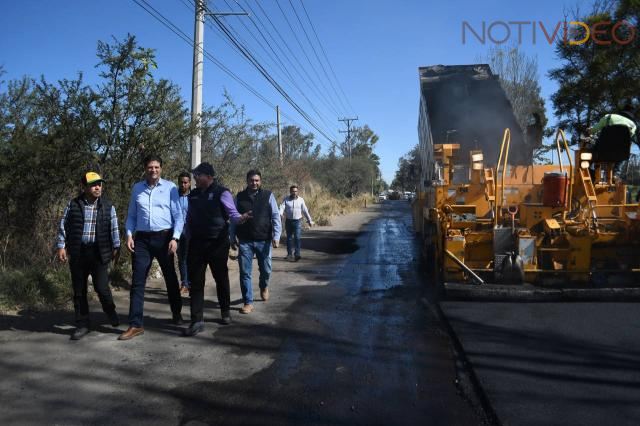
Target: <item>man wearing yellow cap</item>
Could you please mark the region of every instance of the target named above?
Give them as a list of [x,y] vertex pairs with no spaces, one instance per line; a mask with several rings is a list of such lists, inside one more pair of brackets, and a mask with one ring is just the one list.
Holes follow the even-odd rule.
[[102,194],[104,180],[96,172],[89,172],[82,176],[82,193],[68,203],[59,226],[57,242],[57,258],[62,262],[69,262],[74,295],[73,298],[76,324],[77,328],[71,336],[71,340],[79,340],[89,332],[89,312],[87,296],[87,276],[91,275],[94,288],[98,296],[103,309],[113,327],[118,327],[119,321],[108,280],[108,263],[117,256],[120,248],[119,232],[115,207]]

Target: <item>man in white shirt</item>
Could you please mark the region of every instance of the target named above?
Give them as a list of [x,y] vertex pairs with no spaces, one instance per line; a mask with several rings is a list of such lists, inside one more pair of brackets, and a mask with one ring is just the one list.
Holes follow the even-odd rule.
[[285,197],[279,208],[281,216],[285,217],[285,227],[287,235],[287,255],[286,260],[300,260],[301,232],[301,220],[303,215],[310,227],[315,223],[312,220],[303,198],[298,196],[298,187],[294,185],[290,187],[290,195]]

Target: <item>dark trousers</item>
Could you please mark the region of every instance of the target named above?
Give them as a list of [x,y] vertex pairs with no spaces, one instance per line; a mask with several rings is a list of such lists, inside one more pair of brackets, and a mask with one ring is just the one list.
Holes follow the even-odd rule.
[[200,241],[193,239],[190,241],[187,260],[188,266],[188,273],[191,283],[190,291],[191,305],[191,323],[204,321],[203,320],[205,275],[207,266],[209,266],[216,285],[218,301],[222,312],[228,312],[230,309],[230,288],[228,268],[227,264],[230,246],[228,235],[218,239]]
[[178,246],[177,252],[179,273],[180,273],[181,284],[188,287],[190,282],[188,276],[187,265],[188,245],[188,241],[185,235],[183,234],[180,239]]
[[168,246],[172,236],[171,232],[162,231],[153,233],[135,233],[135,248],[133,256],[133,270],[130,297],[129,324],[133,327],[143,327],[143,310],[145,286],[150,267],[154,258],[158,261],[163,274],[172,314],[176,315],[181,313],[182,305],[179,286],[174,263],[174,256],[168,254]]
[[74,294],[73,299],[75,315],[75,320],[78,327],[89,327],[89,311],[87,295],[88,285],[88,276],[91,275],[94,289],[98,295],[103,310],[106,314],[110,314],[115,311],[115,306],[110,288],[108,284],[108,263],[102,263],[99,254],[95,245],[83,246],[79,255],[70,257],[69,261],[73,290]]

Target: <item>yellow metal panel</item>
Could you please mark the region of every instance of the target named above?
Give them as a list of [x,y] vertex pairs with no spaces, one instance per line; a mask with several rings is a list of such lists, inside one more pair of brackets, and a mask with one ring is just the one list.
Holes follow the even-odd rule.
[[[456,236],[450,236],[445,238],[445,249],[453,253],[460,261],[464,262],[465,246],[465,238],[461,234]],[[444,268],[445,266],[446,279],[456,279],[463,280],[463,275],[461,269],[454,261],[447,257],[446,256]]]
[[569,256],[569,260],[567,266],[567,270],[574,271],[589,271],[591,266],[591,254],[592,240],[590,236],[575,236],[567,235],[567,240],[569,243],[571,248]]
[[562,210],[562,208],[546,207],[539,203],[522,203],[519,207],[520,226],[525,227],[530,229],[540,223],[544,220],[552,217],[556,213]]

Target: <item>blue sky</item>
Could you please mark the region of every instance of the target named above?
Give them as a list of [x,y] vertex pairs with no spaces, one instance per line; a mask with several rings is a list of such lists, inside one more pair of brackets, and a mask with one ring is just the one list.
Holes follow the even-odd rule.
[[[316,84],[324,95],[305,89],[301,79],[288,68],[314,106],[325,118],[321,128],[339,139],[345,136],[337,131],[343,128],[337,113],[324,104],[335,105],[341,116],[355,113],[359,118],[357,125],[368,125],[381,137],[376,150],[381,159],[382,176],[390,183],[399,159],[418,142],[417,123],[419,97],[418,66],[473,63],[493,45],[488,40],[483,44],[469,34],[465,44],[462,40],[462,23],[466,21],[476,30],[497,21],[541,21],[550,30],[563,19],[565,11],[578,5],[586,12],[591,2],[561,2],[546,0],[523,2],[501,1],[446,1],[402,0],[395,2],[376,0],[302,0],[353,111],[342,98],[338,87],[335,94],[326,80]],[[6,72],[4,79],[44,75],[48,81],[75,77],[78,72],[83,72],[88,83],[93,84],[97,79],[95,50],[98,40],[122,39],[128,32],[137,36],[139,45],[156,49],[158,68],[154,75],[170,79],[179,85],[186,101],[190,103],[192,49],[131,0],[23,0],[19,2],[3,2],[0,15],[0,61]],[[273,104],[279,104],[284,114],[308,131],[313,130],[260,75],[249,65],[209,26],[205,27],[205,49],[257,90]],[[245,105],[247,115],[256,121],[275,121],[275,112],[210,62],[205,60],[204,83],[204,103],[210,105],[220,104],[222,91],[226,88],[237,102]],[[540,81],[549,117],[553,116],[549,97],[557,87],[545,76],[548,70],[559,65],[552,48],[538,29],[536,42],[531,41],[531,26],[523,26],[522,50],[538,58]],[[264,8],[302,64],[307,64],[277,5],[285,10],[313,63],[313,54],[297,24],[288,0],[238,0],[241,5],[251,6],[266,24],[266,18],[258,12],[256,1]],[[187,6],[192,0],[146,0],[191,37],[193,33],[193,13]],[[240,19],[253,29],[249,18],[227,17],[225,19],[269,65],[267,55],[258,47],[242,25]],[[314,110],[293,87],[285,87],[310,115]],[[224,0],[208,1],[209,8],[221,11],[231,10]],[[504,27],[494,26],[494,38],[505,37]],[[511,41],[517,42],[517,27],[511,25]],[[306,69],[313,80],[315,72],[322,78],[320,66],[313,71]],[[299,0],[291,0],[304,21]],[[317,140],[326,148],[330,144],[318,134]],[[268,65],[277,80],[282,72]],[[227,1],[237,12],[238,8],[233,0]]]

